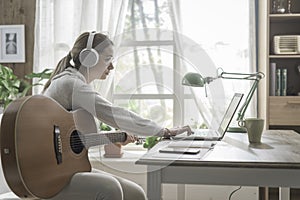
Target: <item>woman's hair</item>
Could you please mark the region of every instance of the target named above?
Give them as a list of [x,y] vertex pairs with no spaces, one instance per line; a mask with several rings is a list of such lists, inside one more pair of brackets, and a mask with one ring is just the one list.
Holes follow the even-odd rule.
[[[74,68],[79,69],[81,65],[79,58],[79,55],[81,51],[87,47],[87,42],[90,32],[84,32],[79,36],[75,42],[73,47],[69,53],[59,61],[55,69],[46,83],[44,87],[43,92],[48,88],[54,76],[62,72],[67,68],[70,67]],[[92,46],[99,54],[107,47],[114,44],[113,43],[106,35],[105,35],[101,33],[95,33],[93,41]],[[72,64],[70,62],[71,60]]]

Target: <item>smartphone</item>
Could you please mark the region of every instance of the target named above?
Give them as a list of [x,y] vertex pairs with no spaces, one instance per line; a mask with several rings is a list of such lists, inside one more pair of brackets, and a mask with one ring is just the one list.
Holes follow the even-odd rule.
[[166,147],[161,149],[160,148],[159,152],[164,153],[170,153],[185,154],[197,154],[201,151],[200,150],[199,148],[174,148]]

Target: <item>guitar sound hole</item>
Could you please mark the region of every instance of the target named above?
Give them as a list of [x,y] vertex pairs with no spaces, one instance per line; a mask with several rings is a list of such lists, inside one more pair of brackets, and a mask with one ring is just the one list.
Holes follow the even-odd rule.
[[71,148],[74,153],[79,154],[83,151],[84,147],[84,146],[80,138],[80,134],[79,132],[75,130],[75,131],[72,132],[70,139]]

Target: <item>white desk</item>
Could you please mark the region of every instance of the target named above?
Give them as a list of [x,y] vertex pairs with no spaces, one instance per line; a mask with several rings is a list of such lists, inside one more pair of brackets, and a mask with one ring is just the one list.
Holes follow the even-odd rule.
[[[264,188],[271,187],[294,188],[300,188],[300,135],[293,131],[288,131],[268,130],[263,133],[262,144],[250,145],[246,133],[226,133],[226,137],[222,141],[217,143],[213,150],[209,151],[203,156],[183,156],[171,159],[163,156],[157,151],[171,141],[162,141],[136,162],[137,164],[148,165],[147,180],[147,195],[150,200],[156,200],[161,199],[161,183],[191,184],[224,185],[258,186],[260,188],[259,200],[268,199],[268,195],[265,192]],[[284,195],[287,196],[283,198],[289,199],[289,192],[285,189],[282,193],[282,199]]]

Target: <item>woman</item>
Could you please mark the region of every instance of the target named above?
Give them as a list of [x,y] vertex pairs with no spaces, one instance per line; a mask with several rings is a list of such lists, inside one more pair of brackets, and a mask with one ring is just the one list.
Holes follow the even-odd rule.
[[[180,128],[173,128],[169,129],[161,127],[152,121],[141,117],[134,113],[125,109],[113,105],[98,93],[88,84],[95,79],[106,79],[110,72],[114,68],[112,64],[113,52],[113,43],[108,37],[100,33],[90,32],[85,32],[79,36],[69,54],[61,59],[51,77],[44,87],[44,94],[54,99],[63,106],[66,110],[74,110],[79,108],[83,108],[103,122],[111,126],[131,134],[147,136],[155,135],[169,137],[186,131],[191,132],[188,126]],[[70,184],[65,187],[63,191],[57,195],[52,199],[86,199],[84,200],[92,199],[135,200],[146,199],[145,194],[141,187],[134,183],[125,179],[100,171],[92,171],[96,173],[78,173],[73,176]],[[135,141],[135,137],[131,135],[127,134],[127,140],[122,144],[124,145]]]

